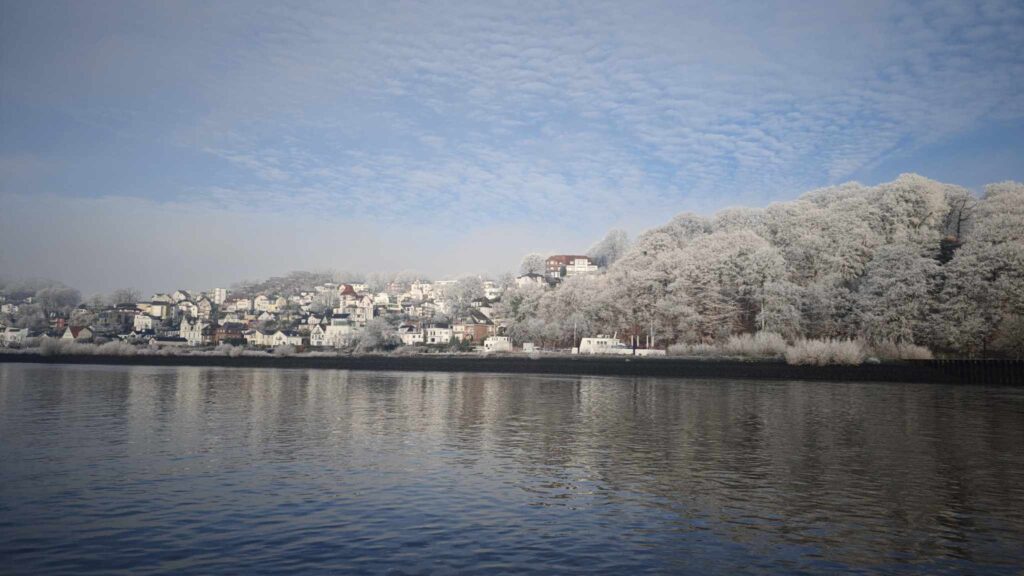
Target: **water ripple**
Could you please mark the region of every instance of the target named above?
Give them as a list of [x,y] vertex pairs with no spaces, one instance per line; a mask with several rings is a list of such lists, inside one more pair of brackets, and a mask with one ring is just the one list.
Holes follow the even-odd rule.
[[673,381],[587,377],[133,367],[67,367],[0,364],[0,572],[13,574],[428,573],[498,572],[535,573],[821,574],[1020,573],[1024,554],[1024,394],[1017,390],[921,385]]

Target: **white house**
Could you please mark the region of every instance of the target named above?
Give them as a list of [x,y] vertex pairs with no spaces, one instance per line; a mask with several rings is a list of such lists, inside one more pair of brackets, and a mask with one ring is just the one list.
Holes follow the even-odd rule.
[[436,324],[426,328],[424,332],[424,344],[443,345],[448,345],[454,336],[453,330],[448,324]]
[[213,303],[217,305],[222,305],[226,301],[227,297],[227,290],[224,288],[215,288],[213,291]]
[[180,314],[185,316],[189,316],[194,318],[198,316],[198,310],[194,302],[188,300],[177,302],[177,308]]
[[177,303],[194,300],[192,296],[188,291],[182,290],[176,290],[171,296],[172,302]]
[[421,300],[429,298],[432,294],[433,290],[433,286],[429,283],[425,282],[421,282],[417,280],[410,285],[410,295],[417,300]]
[[599,267],[586,257],[577,257],[570,262],[565,268],[566,276],[572,276],[595,273],[599,271]]
[[228,304],[227,311],[240,312],[249,312],[252,308],[252,301],[247,298],[239,298]]
[[536,273],[529,273],[517,277],[515,281],[517,286],[521,288],[531,285],[542,286],[546,286],[546,281],[544,276]]
[[138,332],[154,330],[156,326],[158,326],[160,322],[159,318],[155,318],[148,314],[136,314],[133,318],[133,329]]
[[204,296],[196,302],[196,317],[206,320],[210,319],[213,311],[213,302]]
[[346,314],[332,316],[332,322],[324,327],[327,345],[339,348],[343,347],[351,343],[356,331],[354,325]]
[[513,349],[511,339],[507,336],[490,336],[484,340],[483,344],[485,352],[511,352]]
[[501,287],[496,283],[492,281],[483,281],[484,296],[490,300],[494,300],[500,297],[502,293]]
[[630,350],[621,341],[614,337],[600,335],[596,337],[586,338],[582,338],[579,347],[579,354],[611,354],[620,353],[621,350]]
[[600,269],[586,255],[567,255],[563,254],[551,256],[545,261],[546,275],[551,278],[558,279],[564,276],[571,276],[596,272]]
[[155,300],[150,303],[148,313],[151,315],[161,319],[170,317],[172,313],[172,303]]
[[185,339],[189,346],[197,346],[207,344],[211,341],[209,328],[209,324],[197,319],[189,317],[184,317],[179,328],[179,336]]
[[270,345],[275,347],[287,345],[298,346],[302,346],[302,336],[298,332],[277,330],[271,337],[271,343]]
[[317,324],[310,330],[309,336],[310,340],[310,346],[315,347],[325,347],[330,345],[327,336],[327,332],[325,326]]
[[2,331],[2,340],[1,344],[6,347],[19,347],[23,345],[28,335],[28,328],[22,328],[8,327]]
[[358,324],[363,325],[374,317],[374,301],[372,297],[368,295],[363,295],[356,301],[355,314],[355,319]]
[[415,326],[411,325],[404,325],[399,327],[398,334],[403,344],[408,346],[420,344],[423,344],[424,340],[424,334],[422,330]]
[[265,333],[259,330],[253,330],[243,334],[247,344],[251,346],[262,347],[273,346],[273,333]]
[[272,304],[270,298],[262,294],[255,297],[252,304],[253,308],[257,311],[262,312],[266,312],[271,308]]

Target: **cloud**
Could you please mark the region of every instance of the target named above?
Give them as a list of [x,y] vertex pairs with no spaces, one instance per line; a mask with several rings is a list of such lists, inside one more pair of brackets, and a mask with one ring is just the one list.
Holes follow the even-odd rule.
[[563,242],[586,246],[610,226],[654,226],[679,211],[710,212],[725,205],[756,204],[795,197],[806,190],[888,170],[903,171],[891,163],[996,122],[1018,125],[1024,117],[1020,78],[1024,78],[1024,7],[1014,2],[867,1],[816,4],[784,2],[585,2],[317,3],[27,4],[10,7],[0,27],[0,103],[6,112],[0,156],[45,158],[55,169],[0,178],[0,193],[134,199],[162,206],[176,204],[244,226],[261,221],[347,223],[378,236],[415,227],[431,231],[431,242],[447,241],[446,230],[562,230]]

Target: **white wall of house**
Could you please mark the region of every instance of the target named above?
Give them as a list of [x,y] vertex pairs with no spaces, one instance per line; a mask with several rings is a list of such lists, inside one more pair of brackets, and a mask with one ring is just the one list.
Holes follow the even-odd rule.
[[483,346],[486,352],[511,352],[513,349],[512,343],[510,338],[506,336],[490,336],[484,340]]
[[328,345],[336,348],[340,348],[350,344],[355,334],[355,329],[349,322],[342,324],[332,324],[325,327],[325,335]]
[[419,330],[414,330],[400,333],[400,337],[404,345],[410,346],[424,343],[424,333]]
[[599,267],[594,264],[587,258],[576,258],[565,267],[566,271],[566,276],[571,276],[598,272]]
[[208,328],[210,325],[201,321],[190,318],[183,319],[179,327],[179,336],[185,339],[189,346],[199,346],[205,344],[203,333],[204,329]]
[[439,327],[429,327],[425,329],[424,342],[426,344],[442,345],[449,344],[454,334],[453,329],[449,327],[445,328]]
[[213,303],[217,305],[222,305],[226,301],[227,297],[227,290],[224,288],[215,288],[213,291]]
[[271,336],[271,345],[276,347],[285,345],[300,346],[302,345],[302,339],[301,335],[295,334],[289,334],[279,330]]
[[19,328],[9,327],[2,331],[2,341],[0,344],[7,347],[19,347],[23,345],[25,340],[28,336],[28,328]]
[[154,329],[158,321],[148,314],[136,314],[133,319],[133,330],[140,332]]
[[622,349],[623,344],[618,338],[603,336],[588,338],[582,338],[580,343],[579,350],[579,354],[588,354],[615,353],[613,349],[617,348]]

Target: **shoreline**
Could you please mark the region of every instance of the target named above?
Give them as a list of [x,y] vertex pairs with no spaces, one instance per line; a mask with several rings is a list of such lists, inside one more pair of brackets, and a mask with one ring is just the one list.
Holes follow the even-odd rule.
[[99,365],[333,369],[338,370],[546,374],[662,377],[671,378],[755,380],[792,380],[846,382],[943,383],[995,385],[1024,385],[1024,361],[957,360],[930,360],[887,362],[877,364],[813,366],[787,364],[781,360],[741,360],[719,359],[612,357],[604,356],[560,356],[532,358],[523,356],[494,356],[490,357],[442,355],[404,356],[369,355],[361,356],[274,357],[270,356],[177,356],[49,355],[20,353],[0,355],[0,363],[21,363]]

